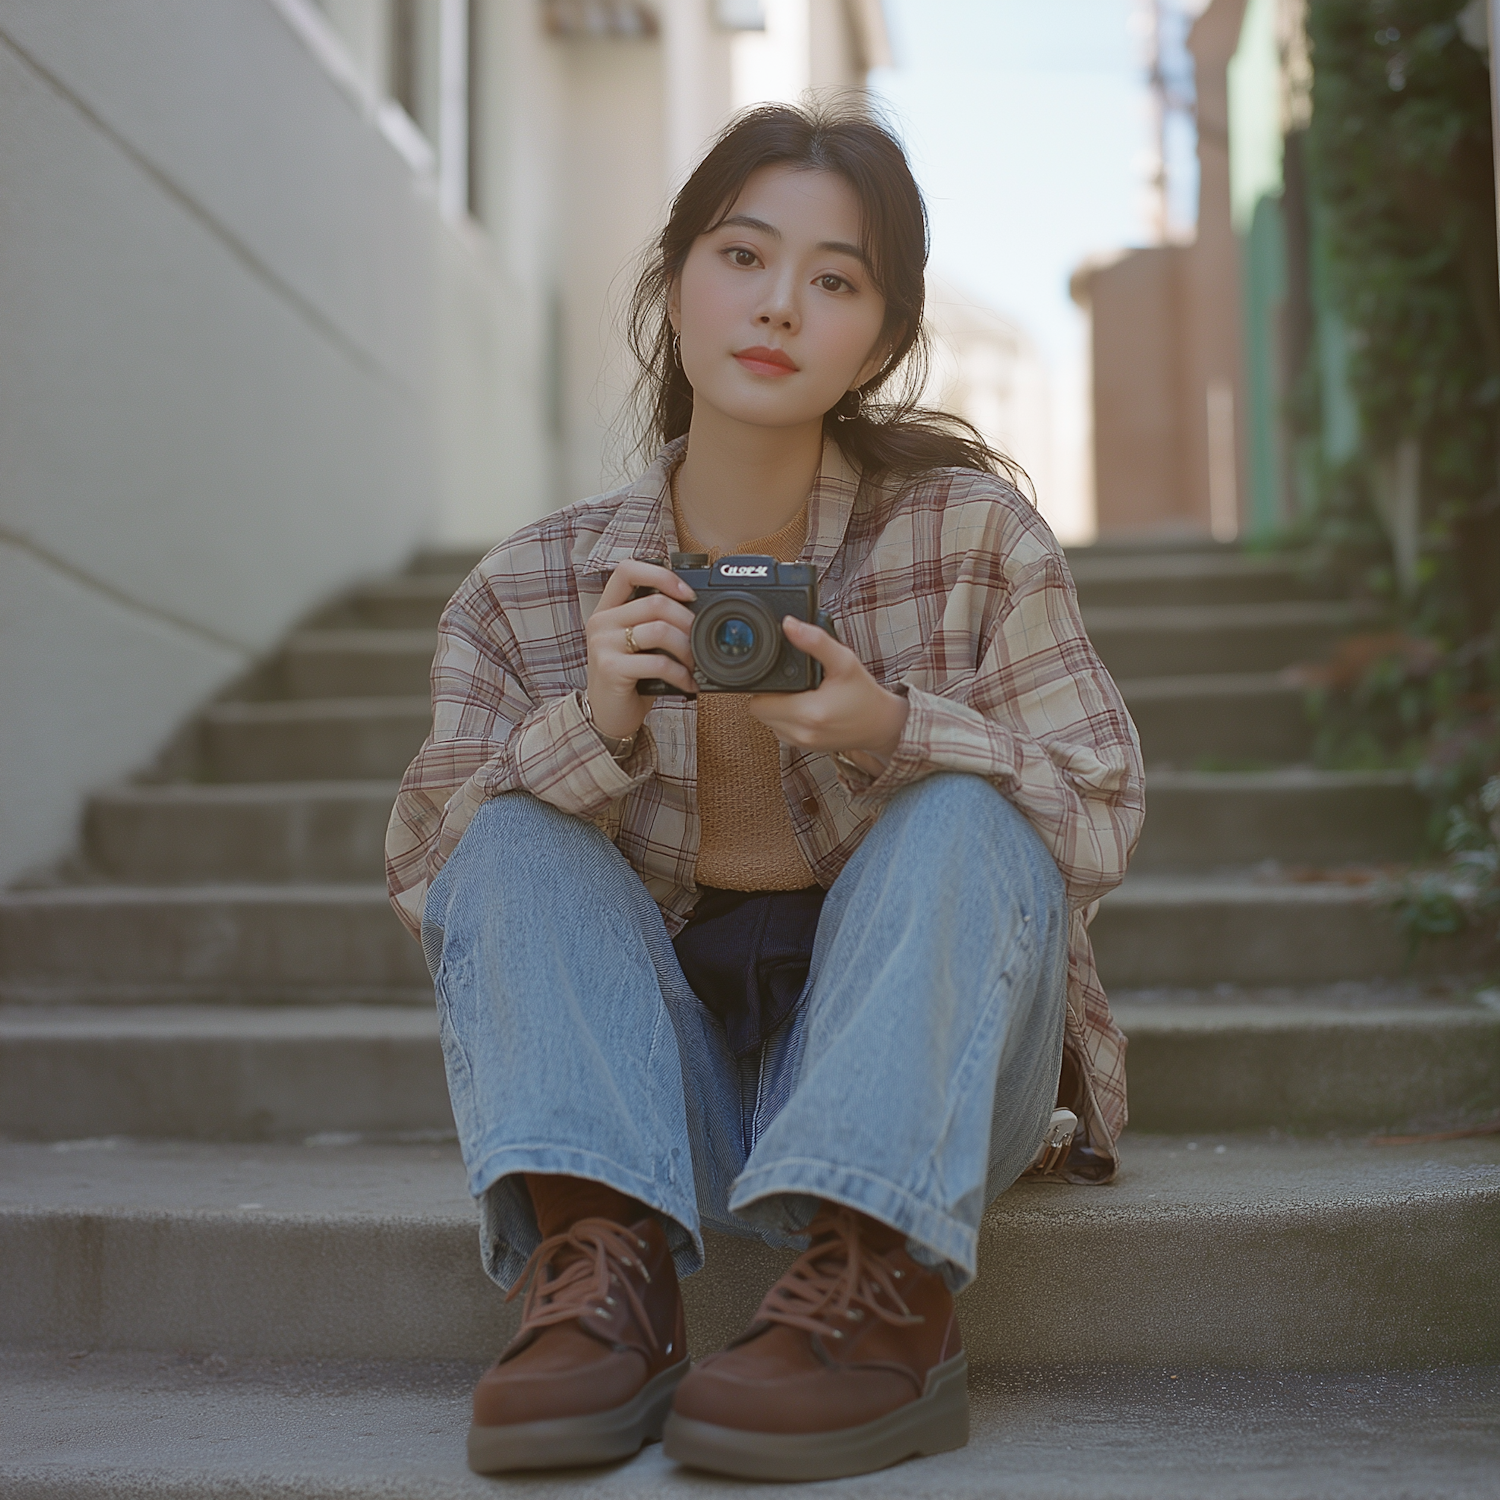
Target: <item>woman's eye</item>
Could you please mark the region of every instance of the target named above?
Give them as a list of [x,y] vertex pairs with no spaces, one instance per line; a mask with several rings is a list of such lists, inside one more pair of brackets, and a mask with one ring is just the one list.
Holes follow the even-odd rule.
[[819,283],[823,290],[830,292],[836,292],[848,286],[847,282],[841,277],[833,274],[828,274],[819,278]]
[[753,265],[756,261],[756,257],[753,252],[743,248],[737,248],[730,251],[731,259],[735,265],[745,267]]

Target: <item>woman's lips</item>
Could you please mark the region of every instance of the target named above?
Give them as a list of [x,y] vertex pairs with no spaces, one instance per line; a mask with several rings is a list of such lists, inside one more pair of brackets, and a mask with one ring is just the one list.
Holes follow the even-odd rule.
[[763,346],[757,346],[736,352],[734,356],[743,366],[757,374],[780,376],[796,372],[799,367],[782,351]]

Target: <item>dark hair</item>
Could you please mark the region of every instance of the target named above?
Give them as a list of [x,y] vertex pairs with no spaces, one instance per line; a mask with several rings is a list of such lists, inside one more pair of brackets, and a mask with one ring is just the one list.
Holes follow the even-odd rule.
[[[825,430],[870,477],[915,473],[937,467],[962,467],[1000,474],[1017,483],[1025,477],[1014,462],[990,446],[969,422],[918,404],[929,367],[928,344],[923,322],[928,235],[925,205],[901,145],[861,102],[804,106],[764,105],[742,112],[722,132],[675,197],[665,226],[649,250],[630,305],[627,337],[641,369],[635,388],[641,449],[650,451],[689,431],[694,393],[676,357],[667,309],[669,293],[694,241],[725,218],[753,171],[768,165],[834,172],[851,186],[861,206],[864,246],[874,282],[887,302],[883,333],[891,352],[878,372],[824,415]],[[886,390],[899,371],[902,379]]]

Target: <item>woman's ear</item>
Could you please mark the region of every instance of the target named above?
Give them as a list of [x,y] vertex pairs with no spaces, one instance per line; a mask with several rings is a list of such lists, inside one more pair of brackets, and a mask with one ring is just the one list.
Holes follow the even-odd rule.
[[904,328],[883,331],[877,340],[869,356],[858,372],[850,388],[860,388],[882,370],[892,355],[905,339]]
[[666,301],[666,312],[674,334],[680,334],[681,317],[680,276],[674,276],[668,290]]
[[862,387],[884,367],[893,349],[889,341],[882,339],[865,363],[857,373],[850,389],[857,389]]

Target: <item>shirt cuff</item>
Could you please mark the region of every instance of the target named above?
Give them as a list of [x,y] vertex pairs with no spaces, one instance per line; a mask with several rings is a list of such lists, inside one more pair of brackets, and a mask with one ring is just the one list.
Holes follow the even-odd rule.
[[657,759],[653,736],[643,724],[630,756],[617,762],[584,712],[582,692],[575,690],[545,705],[515,730],[512,746],[516,776],[522,788],[563,812],[592,819],[657,772]]
[[894,753],[879,776],[873,778],[839,761],[840,777],[851,792],[851,804],[861,812],[874,811],[897,792],[941,769],[964,771],[999,780],[1014,774],[1014,766],[997,754],[996,729],[976,710],[929,692],[902,684],[896,689],[905,695],[910,708]]

